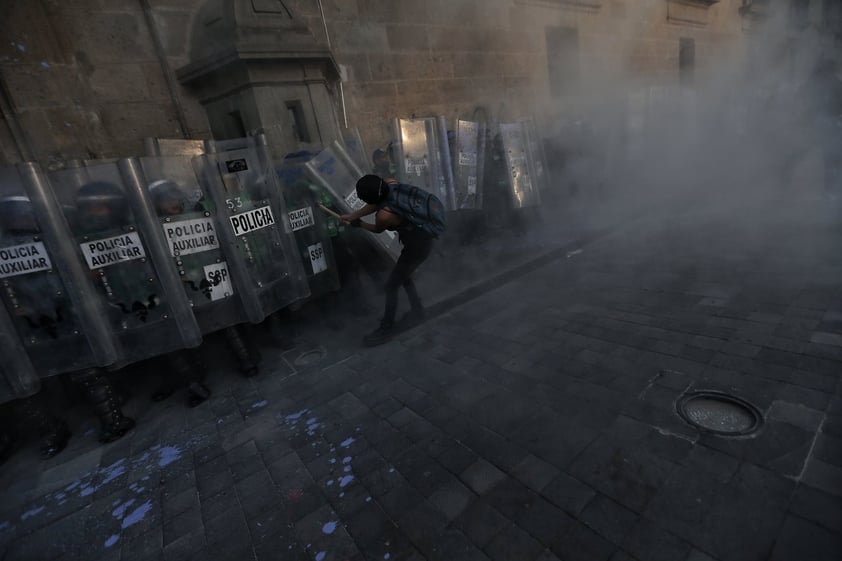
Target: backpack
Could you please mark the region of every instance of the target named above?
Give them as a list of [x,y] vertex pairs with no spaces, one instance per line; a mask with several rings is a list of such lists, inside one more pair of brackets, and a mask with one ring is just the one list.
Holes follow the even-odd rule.
[[379,207],[389,207],[415,227],[426,233],[435,239],[446,230],[445,207],[435,195],[414,186],[405,184],[390,185],[389,192],[387,198]]

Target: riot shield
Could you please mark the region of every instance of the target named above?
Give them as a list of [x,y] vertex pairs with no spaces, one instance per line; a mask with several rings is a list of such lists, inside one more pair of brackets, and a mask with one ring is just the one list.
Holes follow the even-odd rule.
[[510,191],[512,206],[516,209],[536,206],[541,202],[538,187],[535,181],[534,165],[529,149],[526,129],[523,123],[512,123],[510,124],[500,124],[500,134],[507,170],[507,176],[508,187]]
[[[305,164],[306,171],[311,179],[334,197],[336,206],[344,213],[350,213],[363,207],[365,203],[358,198],[356,192],[356,181],[365,174],[354,165],[351,159],[346,155],[339,156],[342,152],[341,146],[335,143],[333,147],[324,150]],[[399,241],[394,232],[387,231],[377,234],[365,231],[366,235],[382,255],[393,261],[397,260],[401,250]]]
[[69,225],[77,256],[95,285],[95,295],[104,311],[102,316],[115,340],[119,342],[119,366],[187,347],[195,347],[201,343],[201,334],[180,284],[177,272],[170,262],[167,249],[149,229],[155,222],[153,210],[141,197],[142,173],[137,160],[122,160],[118,163],[92,164],[82,167],[55,171],[50,174],[50,184]]
[[443,119],[430,118],[396,119],[394,123],[396,140],[398,173],[401,182],[414,185],[436,195],[448,210],[456,210],[456,203],[446,133]]
[[248,283],[245,279],[247,268],[239,253],[225,254],[219,230],[225,225],[220,222],[217,209],[205,184],[200,182],[192,165],[192,159],[186,156],[141,157],[140,161],[145,179],[141,194],[152,204],[157,222],[154,234],[162,236],[167,249],[169,258],[177,269],[182,286],[202,333],[206,334],[248,321],[240,295],[240,287]]
[[357,167],[364,170],[370,169],[372,164],[358,129],[356,128],[347,128],[342,130],[342,143],[347,153],[353,160]]
[[0,169],[0,279],[4,318],[2,323],[3,355],[9,363],[4,366],[10,376],[18,378],[8,380],[18,397],[33,393],[33,377],[45,377],[95,366],[106,366],[118,361],[118,354],[107,328],[100,320],[102,309],[98,307],[90,280],[78,261],[68,229],[51,194],[46,177],[36,164],[20,164],[15,168]]
[[534,165],[535,183],[540,193],[546,193],[550,187],[549,169],[547,163],[546,154],[535,122],[531,118],[523,121],[529,151]]
[[236,253],[245,261],[247,285],[243,287],[242,301],[250,320],[256,324],[275,312],[310,295],[302,263],[296,258],[297,250],[287,217],[288,213],[280,191],[278,178],[262,137],[250,137],[231,141],[214,142],[212,148],[215,152],[195,157],[192,162],[207,184],[214,203],[225,226],[219,232],[227,248],[226,253]]
[[456,131],[456,143],[454,152],[455,170],[454,187],[456,203],[455,208],[461,210],[477,210],[482,208],[482,175],[484,159],[486,130],[484,123],[458,120]]
[[328,230],[327,217],[319,208],[319,199],[316,192],[317,186],[313,185],[305,172],[305,163],[313,157],[312,152],[289,154],[277,168],[281,189],[288,211],[289,226],[294,235],[299,257],[306,274],[311,296],[315,298],[340,288],[339,275]]

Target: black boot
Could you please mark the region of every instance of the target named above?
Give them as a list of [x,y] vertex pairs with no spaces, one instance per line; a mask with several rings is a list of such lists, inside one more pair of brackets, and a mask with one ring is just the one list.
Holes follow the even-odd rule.
[[392,323],[381,323],[381,325],[374,331],[363,337],[363,344],[368,347],[378,346],[389,341],[397,334],[397,330]]
[[224,329],[224,334],[229,347],[234,354],[238,362],[240,371],[244,377],[252,377],[257,375],[259,371],[260,360],[260,356],[258,352],[250,348],[250,346],[242,336],[240,329],[236,326]]
[[105,443],[112,442],[122,437],[135,426],[135,421],[123,414],[120,406],[119,399],[107,378],[98,368],[93,368],[74,375],[74,380],[82,386],[94,407],[95,411],[101,422],[101,430],[99,441]]
[[40,450],[42,459],[50,459],[65,449],[71,436],[71,432],[65,422],[51,413],[41,399],[37,395],[21,400],[21,410],[28,423],[37,429],[41,442]]

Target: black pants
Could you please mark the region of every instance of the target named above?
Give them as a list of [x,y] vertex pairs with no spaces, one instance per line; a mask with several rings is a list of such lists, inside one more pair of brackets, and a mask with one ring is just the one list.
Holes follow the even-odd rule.
[[385,284],[386,300],[386,306],[381,325],[386,328],[393,325],[396,313],[399,287],[403,286],[406,292],[413,310],[421,309],[422,305],[414,283],[411,277],[414,272],[428,257],[432,249],[433,239],[423,234],[413,232],[401,234],[401,241],[403,245],[403,249],[399,258]]

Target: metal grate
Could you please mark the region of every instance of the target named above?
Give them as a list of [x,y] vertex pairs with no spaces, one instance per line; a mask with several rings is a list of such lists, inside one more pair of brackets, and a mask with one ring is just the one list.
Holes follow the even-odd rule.
[[711,391],[696,391],[685,395],[677,402],[677,411],[686,421],[704,431],[725,436],[745,436],[757,431],[762,424],[763,418],[759,410],[751,403],[738,397],[721,392]]

